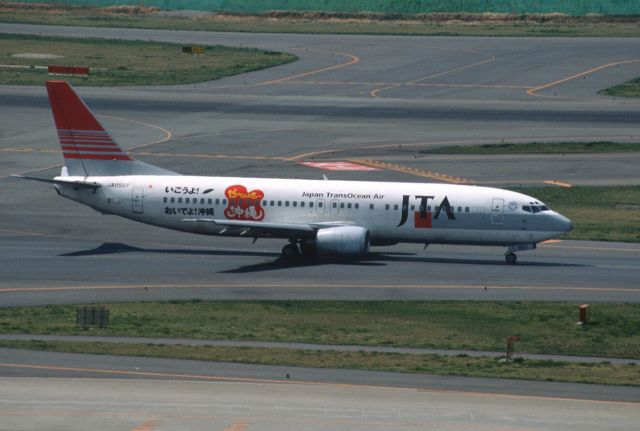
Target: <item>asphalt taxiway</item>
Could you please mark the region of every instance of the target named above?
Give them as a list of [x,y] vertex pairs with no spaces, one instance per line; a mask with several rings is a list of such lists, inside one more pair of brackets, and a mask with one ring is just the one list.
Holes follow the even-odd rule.
[[[121,143],[140,159],[186,174],[310,178],[398,181],[444,181],[452,177],[489,185],[594,184],[640,184],[637,153],[569,156],[426,156],[419,151],[436,146],[528,141],[581,140],[638,141],[640,102],[598,96],[598,90],[640,75],[638,39],[458,38],[251,34],[56,27],[0,24],[0,32],[121,38],[251,46],[293,52],[301,58],[292,64],[212,82],[172,87],[81,88],[77,91]],[[564,241],[546,243],[537,250],[521,253],[519,266],[505,266],[500,248],[401,245],[375,249],[371,257],[357,262],[322,261],[292,265],[279,260],[280,241],[199,237],[155,228],[99,214],[57,196],[49,186],[7,178],[10,174],[57,175],[62,162],[44,88],[0,87],[0,306],[183,298],[490,299],[639,302],[640,298],[640,246],[632,244]],[[457,429],[631,429],[637,421],[637,398],[627,396],[627,389],[590,386],[592,401],[566,401],[567,384],[540,392],[527,383],[521,392],[552,398],[534,400],[488,395],[522,383],[492,380],[498,390],[482,389],[483,395],[415,391],[415,375],[394,381],[393,386],[413,388],[405,401],[402,390],[381,398],[373,388],[320,387],[304,398],[309,385],[262,382],[255,387],[233,383],[135,382],[140,394],[97,409],[93,385],[66,379],[97,374],[61,369],[70,357],[54,360],[52,355],[1,350],[2,362],[35,367],[2,367],[1,376],[65,377],[57,380],[2,380],[1,390],[23,397],[2,396],[1,425],[33,429],[56,423],[69,430],[106,416],[131,429],[153,420],[162,422],[147,427],[196,428],[190,418],[211,413],[217,418],[233,409],[230,401],[211,411],[225,393],[240,406],[257,405],[260,413],[214,422],[221,430],[249,423],[256,429],[382,428]],[[371,171],[320,171],[299,161],[372,160],[386,165]],[[204,365],[184,361],[175,373],[168,364],[153,371],[173,373],[168,379],[187,380]],[[432,379],[419,387],[467,391],[476,380],[443,378],[439,387]],[[279,410],[280,422],[262,412],[274,408],[259,391],[276,394],[278,407],[300,400],[301,409]],[[102,379],[100,386],[121,398],[135,383]],[[353,382],[353,372],[326,371],[323,380],[335,383]],[[111,369],[125,359],[105,357],[102,365],[83,357],[87,367]],[[137,359],[129,371],[153,369],[155,359]],[[186,392],[205,400],[176,420],[190,398]],[[356,384],[379,384],[390,376],[369,374]],[[324,417],[298,413],[319,405]],[[212,365],[223,376],[239,377],[226,367]],[[139,400],[139,410],[125,412],[127,403]],[[238,374],[255,378],[251,367],[244,367]],[[59,393],[59,404],[47,400],[48,393]],[[167,414],[159,418],[155,405],[165,406]],[[362,405],[383,405],[381,412]],[[143,376],[123,373],[117,377],[139,378]]]

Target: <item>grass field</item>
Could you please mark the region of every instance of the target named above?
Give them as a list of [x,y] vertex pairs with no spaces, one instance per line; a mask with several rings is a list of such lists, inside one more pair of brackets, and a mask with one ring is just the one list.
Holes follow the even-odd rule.
[[509,143],[455,146],[448,146],[419,151],[420,153],[431,154],[564,154],[587,153],[603,153],[640,152],[640,143],[622,143],[604,141],[600,142],[541,142],[519,143]]
[[[165,43],[93,39],[74,39],[0,34],[0,80],[0,84],[38,85],[51,78],[46,69],[46,65],[82,66],[91,68],[91,74],[87,77],[65,76],[65,79],[78,86],[147,85],[162,85],[192,83],[212,80],[227,76],[265,68],[293,61],[296,57],[289,54],[246,48],[232,48],[221,46],[206,46],[206,55],[190,55],[182,53],[182,45]],[[52,54],[61,58],[49,59],[18,58],[13,55],[26,53]]]
[[[486,357],[478,358],[463,356],[416,355],[385,353],[350,352],[239,347],[215,347],[203,346],[96,343],[24,341],[0,341],[0,347],[10,347],[63,352],[153,357],[271,365],[298,366],[320,368],[339,368],[428,374],[521,379],[633,386],[640,386],[640,366],[632,362],[626,365],[616,365],[608,363],[586,364],[544,360],[518,360],[507,363],[495,358]],[[296,369],[291,369],[294,378]]]
[[600,91],[601,94],[609,96],[620,97],[632,97],[636,98],[640,97],[640,77],[633,79],[628,81],[620,85],[616,86]]
[[407,35],[515,36],[622,37],[640,37],[640,29],[637,16],[592,16],[576,17],[554,14],[549,15],[493,14],[433,14],[429,15],[365,14],[350,15],[346,14],[277,12],[259,15],[217,14],[201,16],[170,17],[155,14],[152,9],[137,6],[117,9],[104,9],[81,7],[66,7],[59,4],[38,5],[21,3],[0,5],[0,22],[63,25],[213,31],[293,33],[382,34]]
[[0,308],[0,333],[168,337],[183,338],[304,342],[320,344],[342,344],[503,351],[507,336],[518,335],[522,339],[517,345],[517,352],[623,357],[640,359],[640,304],[599,304],[591,306],[591,323],[583,327],[577,326],[578,304],[525,302],[383,301],[175,301],[159,303],[119,303],[107,305],[111,313],[110,328],[85,330],[75,326],[75,306],[53,306],[20,308]]
[[536,187],[514,188],[514,190],[537,198],[573,221],[574,229],[562,237],[568,239],[640,242],[640,186],[577,186],[570,188],[548,187]]

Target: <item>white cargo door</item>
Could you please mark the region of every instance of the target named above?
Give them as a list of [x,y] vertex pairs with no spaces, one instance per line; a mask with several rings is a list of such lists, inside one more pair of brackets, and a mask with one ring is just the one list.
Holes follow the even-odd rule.
[[142,188],[133,188],[132,191],[132,212],[135,214],[143,214],[143,193],[144,189]]

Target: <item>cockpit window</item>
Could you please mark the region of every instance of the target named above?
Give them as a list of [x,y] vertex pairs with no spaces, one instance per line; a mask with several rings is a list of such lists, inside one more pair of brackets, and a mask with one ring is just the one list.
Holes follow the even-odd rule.
[[549,211],[551,210],[545,205],[523,205],[522,208],[523,211],[531,213],[536,213],[540,212]]

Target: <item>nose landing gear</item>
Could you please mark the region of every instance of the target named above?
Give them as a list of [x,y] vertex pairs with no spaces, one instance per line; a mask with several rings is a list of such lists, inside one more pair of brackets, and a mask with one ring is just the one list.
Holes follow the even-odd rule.
[[512,265],[516,264],[517,260],[517,255],[511,251],[507,251],[505,254],[505,260],[507,264]]

